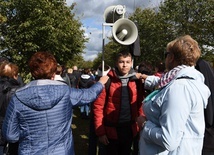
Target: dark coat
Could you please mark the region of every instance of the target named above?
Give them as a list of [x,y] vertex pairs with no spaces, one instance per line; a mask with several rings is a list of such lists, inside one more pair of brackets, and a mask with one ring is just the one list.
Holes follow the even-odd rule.
[[[0,129],[1,129],[2,127],[3,121],[5,116],[6,110],[12,95],[13,95],[15,91],[19,86],[20,88],[20,85],[18,81],[14,79],[6,77],[0,77]],[[2,136],[0,136],[0,145],[3,145],[5,142]],[[0,135],[1,134],[1,130],[0,131]]]
[[208,103],[207,108],[206,108],[204,113],[205,115],[205,126],[206,124],[205,133],[203,149],[206,150],[214,152],[214,71],[210,64],[206,61],[202,59],[199,59],[196,65],[196,69],[200,71],[204,76],[205,79],[205,83],[209,88],[211,92],[211,94],[209,98],[208,99]]

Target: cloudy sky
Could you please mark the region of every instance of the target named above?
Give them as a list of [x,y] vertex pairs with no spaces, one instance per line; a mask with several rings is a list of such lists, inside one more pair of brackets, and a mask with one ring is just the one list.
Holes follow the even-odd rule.
[[[150,7],[154,7],[158,6],[161,0],[66,0],[67,5],[70,5],[75,2],[76,3],[75,12],[76,16],[79,17],[83,25],[83,29],[85,29],[85,36],[89,38],[89,42],[86,45],[86,49],[84,50],[85,54],[83,56],[85,60],[92,60],[96,57],[98,53],[102,51],[102,35],[103,37],[102,30],[102,25],[104,21],[103,15],[106,8],[110,6],[121,5],[125,6],[126,8],[126,17],[128,17],[128,15],[133,13],[136,7],[146,8]],[[111,36],[111,27],[107,26],[105,26],[106,33],[104,34],[107,38],[107,36]]]

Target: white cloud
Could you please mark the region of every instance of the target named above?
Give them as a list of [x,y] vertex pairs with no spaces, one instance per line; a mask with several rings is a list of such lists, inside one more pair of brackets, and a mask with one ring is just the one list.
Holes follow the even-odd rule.
[[[86,50],[85,48],[84,52],[83,56],[85,60],[92,60],[96,57],[98,53],[102,52],[103,36],[102,30],[102,26],[101,24],[99,29],[99,27],[91,27],[85,28],[85,33],[86,31],[85,36],[90,39],[89,40],[86,44]],[[105,39],[105,43],[107,43],[108,42],[107,37],[110,37],[111,35],[111,30],[110,28],[106,28]]]
[[[90,39],[88,43],[86,43],[86,49],[84,50],[85,54],[83,54],[84,59],[87,60],[92,60],[97,56],[98,52],[102,52],[102,25],[104,21],[103,15],[106,8],[113,5],[124,5],[126,8],[126,15],[133,13],[136,7],[146,8],[149,7],[153,7],[158,6],[161,0],[153,0],[149,1],[137,0],[125,0],[121,1],[117,0],[72,0],[66,0],[67,5],[71,5],[72,3],[76,3],[75,10],[75,12],[76,16],[80,18],[82,23],[83,23],[83,27],[85,30],[85,37],[86,35]],[[111,29],[105,26],[106,33],[104,34],[106,37],[111,35]]]
[[98,52],[101,52],[102,48],[101,50],[102,40],[102,33],[100,29],[96,28],[91,28],[89,27],[86,31],[85,35],[88,39],[89,37],[89,41],[90,42],[86,43],[86,47],[87,47],[84,51],[85,53],[83,55],[84,59],[87,60],[92,60],[97,56]]

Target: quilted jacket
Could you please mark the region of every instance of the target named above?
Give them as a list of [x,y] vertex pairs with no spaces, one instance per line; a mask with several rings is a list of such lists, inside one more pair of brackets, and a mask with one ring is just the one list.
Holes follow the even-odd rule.
[[61,82],[52,80],[36,80],[31,82],[22,88],[17,90],[15,94],[12,98],[8,106],[8,107],[3,125],[3,135],[7,141],[14,142],[19,141],[19,155],[74,155],[74,150],[72,132],[71,128],[72,116],[72,107],[76,105],[83,105],[91,102],[95,100],[103,88],[102,84],[98,82],[88,89],[79,89],[71,88],[65,84]]

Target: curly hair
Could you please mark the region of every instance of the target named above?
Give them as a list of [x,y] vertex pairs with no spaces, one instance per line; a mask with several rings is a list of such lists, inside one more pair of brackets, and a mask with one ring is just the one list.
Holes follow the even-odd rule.
[[57,62],[55,58],[51,53],[47,52],[36,52],[31,58],[28,64],[32,75],[35,79],[51,79],[56,72],[57,68]]
[[167,48],[167,52],[172,53],[174,56],[175,61],[180,65],[184,64],[182,65],[194,66],[201,55],[201,51],[198,45],[197,41],[194,40],[191,36],[187,35],[185,35],[177,38],[169,43],[168,42]]

